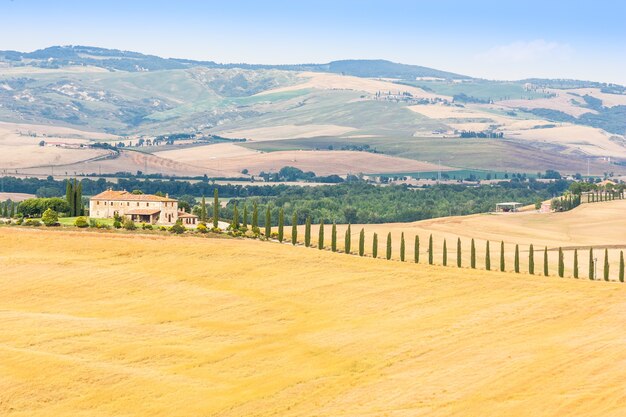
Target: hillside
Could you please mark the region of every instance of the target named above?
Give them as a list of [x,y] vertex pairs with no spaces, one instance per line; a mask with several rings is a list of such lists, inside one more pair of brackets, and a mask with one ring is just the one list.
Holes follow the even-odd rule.
[[621,285],[401,264],[252,241],[166,237],[148,237],[78,232],[21,230],[0,227],[0,319],[1,323],[0,412],[3,416],[112,415],[187,416],[191,415],[250,416],[380,416],[459,416],[476,415],[543,416],[564,415],[616,417],[624,414],[625,341],[620,335],[626,288]]

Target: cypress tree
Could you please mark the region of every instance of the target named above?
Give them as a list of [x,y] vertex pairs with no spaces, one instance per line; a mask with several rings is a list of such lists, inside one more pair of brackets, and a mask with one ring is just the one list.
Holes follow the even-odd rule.
[[84,213],[84,209],[82,199],[82,181],[81,181],[77,183],[76,188],[76,210],[77,216],[82,216]]
[[336,252],[337,250],[337,231],[335,222],[333,222],[331,233],[331,248],[332,252]]
[[265,223],[265,235],[268,240],[271,236],[271,209],[269,203],[266,208]]
[[219,205],[218,190],[216,187],[214,190],[213,216],[213,227],[216,228],[218,227],[219,213]]
[[207,218],[206,201],[204,195],[202,198],[201,204],[200,219],[202,222],[206,222]]
[[66,200],[68,204],[69,208],[69,217],[74,217],[73,206],[74,208],[73,199],[73,194],[71,184],[71,180],[66,180]]
[[377,258],[378,246],[378,238],[377,233],[374,233],[373,238],[372,252],[372,256],[373,258]]
[[619,273],[619,281],[623,283],[624,281],[625,267],[624,260],[624,256],[623,251],[620,251]]
[[15,216],[16,212],[16,204],[12,201],[11,200],[10,207],[10,217],[13,218]]
[[234,231],[235,230],[239,229],[239,219],[237,203],[234,204],[233,213],[233,217],[231,225],[231,227]]
[[323,218],[321,221],[320,219],[318,238],[318,249],[322,250],[323,248],[324,250],[324,223]]
[[514,271],[517,273],[521,272],[520,271],[519,252],[519,246],[520,245],[516,244],[515,249],[514,269]]
[[575,279],[579,278],[579,273],[578,256],[577,249],[575,249],[574,254],[574,262],[573,275]]
[[534,275],[535,268],[534,261],[534,249],[533,244],[530,244],[529,251],[529,274]]
[[593,248],[590,248],[589,255],[589,261],[588,276],[590,280],[594,280],[594,263],[593,252]]
[[544,250],[544,263],[543,268],[544,272],[544,276],[548,276],[549,274],[548,256],[547,245]]
[[564,277],[564,257],[563,252],[561,247],[559,247],[558,258],[558,274],[560,278]]
[[609,268],[610,268],[609,264],[608,255],[608,250],[609,249],[605,248],[604,261],[604,266],[603,271],[604,279],[605,281],[609,281]]
[[387,261],[391,259],[392,249],[392,241],[391,234],[389,231],[387,238],[386,257]]
[[364,229],[362,228],[359,235],[359,256],[364,256],[365,242],[365,236]]
[[475,242],[473,238],[472,238],[471,242],[470,255],[471,259],[470,260],[470,265],[472,269],[475,269],[476,267],[476,257]]
[[349,224],[344,237],[344,249],[345,253],[350,254],[351,252],[351,225]]
[[420,236],[416,235],[414,241],[414,261],[415,263],[419,263],[419,258],[420,242],[419,237]]
[[284,210],[282,207],[279,209],[278,228],[278,239],[281,244],[283,242],[284,234]]
[[500,250],[500,271],[503,272],[505,271],[505,258],[504,247],[504,243],[505,242],[501,241]]
[[400,258],[401,262],[404,262],[405,260],[405,243],[404,234],[402,231],[401,235],[400,250]]
[[6,201],[3,206],[3,217],[7,218],[9,215],[9,211],[8,209],[9,203],[10,202]]
[[292,226],[291,239],[292,245],[296,245],[297,243],[297,237],[298,233],[297,226],[297,214],[294,210],[292,217]]
[[429,237],[428,257],[428,261],[431,266],[434,262],[433,243],[433,237],[431,233]]
[[443,248],[443,255],[442,260],[443,266],[447,266],[447,243],[445,238],[444,237]]
[[257,202],[256,199],[253,203],[252,223],[251,225],[253,230],[254,231],[258,229],[258,209]]
[[460,238],[457,238],[457,267],[460,268],[462,267],[462,253],[461,242]]
[[305,224],[305,247],[310,247],[311,237],[311,220],[310,216],[307,216]]
[[488,271],[492,270],[491,269],[490,249],[490,243],[488,240],[486,243],[485,268]]
[[244,207],[242,221],[242,227],[245,229],[247,229],[248,223],[248,215],[247,204],[244,203]]

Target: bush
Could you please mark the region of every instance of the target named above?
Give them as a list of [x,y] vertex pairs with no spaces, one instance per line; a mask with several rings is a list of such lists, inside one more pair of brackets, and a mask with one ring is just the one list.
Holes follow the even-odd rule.
[[164,226],[160,226],[159,229],[161,231],[167,231],[167,227]]
[[24,221],[25,220],[21,217],[20,217],[16,219],[15,224],[18,225],[22,225],[22,224]]
[[76,219],[74,223],[74,226],[80,228],[85,228],[89,227],[89,224],[86,218],[81,216]]
[[152,224],[141,223],[143,224],[141,226],[142,230],[153,230],[153,228]]
[[172,233],[179,234],[183,234],[185,231],[186,229],[179,220],[174,225],[170,227],[169,231]]
[[45,225],[49,227],[53,226],[57,226],[59,225],[58,220],[58,213],[49,207],[48,209],[46,209],[42,216],[42,220]]
[[196,229],[197,231],[198,232],[204,234],[208,232],[208,230],[207,226],[203,223],[199,223]]
[[28,219],[22,224],[25,226],[31,226],[38,227],[42,225],[42,224],[39,220],[33,219]]
[[113,223],[113,227],[116,229],[118,229],[122,228],[122,224],[120,220],[115,220]]
[[89,221],[89,227],[94,228],[98,228],[98,222],[94,219],[90,218]]
[[125,219],[123,224],[123,228],[126,230],[136,230],[137,228],[137,227],[134,222],[130,219]]

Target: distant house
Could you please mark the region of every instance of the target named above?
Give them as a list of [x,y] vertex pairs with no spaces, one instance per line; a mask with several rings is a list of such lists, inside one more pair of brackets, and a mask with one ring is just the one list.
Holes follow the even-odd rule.
[[125,191],[114,191],[110,189],[90,198],[89,213],[91,218],[112,218],[116,215],[130,219],[135,222],[152,224],[169,225],[176,223],[181,212],[178,211],[178,201],[167,196],[163,197],[155,195],[141,194],[135,194]]
[[517,202],[503,202],[505,203],[500,203],[496,204],[496,212],[517,212],[522,206],[522,204]]
[[197,225],[198,217],[196,215],[182,211],[178,211],[178,219],[180,219],[183,225],[187,227],[191,226],[195,226]]

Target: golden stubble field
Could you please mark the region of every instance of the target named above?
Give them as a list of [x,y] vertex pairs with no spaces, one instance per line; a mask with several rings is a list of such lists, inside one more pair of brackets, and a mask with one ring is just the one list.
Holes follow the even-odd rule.
[[398,263],[257,241],[68,231],[35,230],[1,227],[0,238],[0,415],[7,416],[327,416],[555,416],[622,416],[626,411],[626,340],[622,331],[626,312],[625,284],[555,279]]

